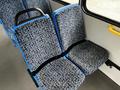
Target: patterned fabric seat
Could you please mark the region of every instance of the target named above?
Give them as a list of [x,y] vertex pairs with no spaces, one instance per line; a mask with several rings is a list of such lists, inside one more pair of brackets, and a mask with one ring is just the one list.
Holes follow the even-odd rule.
[[[84,40],[85,40],[85,33],[84,22],[82,14],[82,11],[79,5],[75,4],[71,5],[69,5],[61,8],[55,11],[54,11],[53,15],[54,23],[56,27],[56,31],[59,39],[59,41],[62,51],[64,51],[73,44],[79,41]],[[99,68],[102,64],[108,60],[108,54],[107,50],[106,50],[90,41],[85,41],[85,42],[78,45],[73,48],[66,57],[70,60],[75,64],[81,68],[82,68],[85,74],[88,75],[92,73]]]
[[[45,16],[39,17],[26,22],[14,27],[13,29],[14,33],[14,37],[23,55],[25,61],[31,72],[36,70],[42,63],[46,61],[50,58],[55,56],[61,54],[61,50],[59,46],[58,40],[55,32],[53,24],[49,16],[46,14]],[[60,59],[54,61],[46,65],[38,74],[34,77],[36,81],[39,86],[40,90],[77,90],[77,89],[84,80],[85,78],[85,76],[80,69],[73,64],[68,60],[64,60],[64,58],[60,58]]]
[[[9,37],[14,41],[13,38],[13,36],[11,32],[11,28],[14,24],[14,18],[16,14],[20,11],[21,11],[25,9],[22,3],[22,0],[0,0],[0,18],[3,23],[4,26],[6,31],[7,32]],[[22,16],[19,18],[22,20],[28,18],[28,16],[26,15]]]
[[[28,8],[32,8],[37,7],[41,9],[47,14],[47,13],[50,14],[51,12],[51,10],[49,0],[0,0],[0,19],[5,28],[6,31],[8,35],[15,45],[16,47],[16,43],[13,37],[11,28],[14,24],[14,18],[17,13],[23,10]],[[28,15],[30,14],[26,14],[20,17],[19,20],[23,20],[31,17],[36,16],[36,12],[34,13],[35,12],[30,12],[33,14]]]

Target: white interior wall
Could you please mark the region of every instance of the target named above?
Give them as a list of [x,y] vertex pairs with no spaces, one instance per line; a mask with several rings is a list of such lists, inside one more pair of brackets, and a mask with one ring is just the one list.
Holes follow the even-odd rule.
[[[120,66],[120,37],[115,35],[114,35],[108,31],[108,24],[102,21],[91,17],[84,14],[85,24],[86,29],[87,39],[92,41],[97,44],[105,48],[109,51],[110,55],[109,59],[113,61],[115,63]],[[104,73],[115,82],[119,85],[120,85],[120,81],[119,77],[120,75],[120,71],[119,71],[115,68],[114,67],[112,68],[107,67],[105,64],[104,65],[100,67],[100,70]],[[62,6],[63,5],[58,4],[55,2],[51,2],[53,10],[54,10]]]

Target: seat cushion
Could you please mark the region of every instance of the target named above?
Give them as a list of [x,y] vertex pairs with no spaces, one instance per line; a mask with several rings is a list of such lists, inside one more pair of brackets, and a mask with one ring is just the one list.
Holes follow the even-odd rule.
[[63,51],[67,49],[73,44],[81,40],[85,39],[85,33],[84,22],[82,12],[80,6],[76,4],[72,4],[74,5],[68,5],[58,9],[53,12],[54,23],[56,28],[56,32],[57,32],[58,36],[61,40],[60,43]]
[[77,90],[78,88],[83,82],[85,78],[85,76],[78,67],[77,67],[68,60],[63,60],[65,59],[61,58],[57,60],[52,62],[46,66],[39,72],[38,76],[40,77],[42,83],[41,86],[42,87],[46,88],[44,89],[47,90]]
[[82,67],[82,68],[84,71],[86,75],[88,75],[92,73],[97,70],[100,66],[108,60],[108,54],[107,50],[106,50],[103,48],[97,45],[90,41],[86,41],[86,42],[80,44],[75,47],[69,52],[68,57],[71,59],[81,67]]

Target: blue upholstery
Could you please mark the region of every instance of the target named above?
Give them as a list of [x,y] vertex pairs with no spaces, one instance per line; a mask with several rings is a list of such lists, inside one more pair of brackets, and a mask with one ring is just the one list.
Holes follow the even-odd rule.
[[68,5],[70,6],[66,6],[54,11],[53,14],[53,16],[54,22],[58,23],[55,25],[57,25],[56,29],[57,29],[58,34],[61,33],[59,34],[61,35],[57,35],[61,37],[62,41],[61,41],[63,49],[65,50],[74,43],[80,40],[86,39],[85,38],[85,32],[84,27],[83,23],[84,24],[81,10],[79,10],[80,8],[78,6],[74,5]]
[[[49,16],[47,15],[40,17],[26,22],[18,26],[16,26],[13,28],[14,34],[14,36],[18,45],[29,68],[32,71],[36,70],[42,63],[46,61],[50,58],[55,56],[61,54],[61,50],[59,46],[58,40],[55,32],[53,24]],[[85,78],[85,76],[78,67],[77,67],[68,60],[64,60],[64,58],[61,58],[57,60],[52,62],[47,65],[37,74],[35,78],[41,90],[77,90],[77,89],[84,80]]]
[[[8,35],[15,45],[16,47],[16,43],[13,37],[11,28],[14,24],[14,19],[16,14],[21,11],[25,9],[30,8],[37,7],[43,10],[43,12],[50,14],[51,13],[51,9],[50,5],[49,0],[0,0],[0,18],[2,22],[2,24],[3,24]],[[25,14],[20,17],[19,20],[24,20],[28,18],[33,17],[39,15],[39,14],[36,15],[36,11],[35,13],[33,12],[32,11],[29,17],[28,15],[30,14]]]
[[[76,4],[71,5],[65,6],[53,12],[53,16],[54,22],[56,29],[57,34],[59,39],[62,51],[64,51],[73,44],[77,42],[85,39],[85,33],[84,22],[82,12],[80,6]],[[100,67],[103,63],[107,61],[108,57],[108,52],[106,50],[99,46],[95,44],[90,41],[87,41],[83,43],[78,45],[72,49],[66,57],[68,58],[77,65],[81,68],[82,68],[85,74],[88,75],[92,73]]]
[[97,45],[90,41],[87,41],[83,43],[79,45],[78,45],[74,48],[69,53],[68,57],[74,61],[76,63],[81,66],[83,70],[86,75],[89,75],[95,71],[104,63],[108,60],[108,52],[103,48]]
[[[12,34],[11,31],[12,33],[11,28],[14,24],[14,18],[16,14],[20,11],[24,10],[25,9],[23,5],[21,0],[0,0],[0,18],[2,21],[6,31],[12,40],[14,39]],[[20,17],[21,20],[24,19],[28,18],[27,15],[24,15]]]
[[[36,7],[41,9],[45,14],[51,14],[52,10],[51,8],[50,1],[48,0],[23,0],[24,4],[25,2],[26,8],[36,8]],[[36,16],[40,14],[36,12],[30,12],[30,16]]]

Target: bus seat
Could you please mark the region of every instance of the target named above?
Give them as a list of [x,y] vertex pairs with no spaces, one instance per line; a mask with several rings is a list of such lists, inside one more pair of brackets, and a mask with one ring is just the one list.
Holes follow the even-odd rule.
[[[25,2],[26,8],[26,9],[29,8],[40,8],[43,12],[44,10],[44,13],[51,15],[52,11],[51,4],[50,6],[50,1],[48,0],[23,0],[24,4]],[[30,15],[30,16],[34,16],[39,15],[37,12],[33,13],[35,12],[31,12]]]
[[56,28],[57,35],[60,40],[59,41],[61,48],[63,52],[69,47],[75,43],[77,43],[84,39],[85,41],[82,43],[77,44],[66,56],[69,60],[70,60],[80,68],[84,71],[85,75],[88,75],[92,73],[97,70],[100,66],[108,60],[108,55],[109,57],[108,51],[101,47],[97,45],[90,41],[86,40],[85,40],[85,34],[85,30],[83,17],[82,12],[80,6],[81,5],[74,4],[72,5],[65,6],[54,11],[52,16],[53,16],[54,23]]
[[[44,16],[37,17],[28,21],[22,23],[13,27],[14,34],[14,38],[16,38],[16,41],[23,55],[25,61],[27,65],[31,72],[35,71],[42,63],[46,61],[50,58],[55,56],[61,54],[61,50],[59,44],[54,28],[51,18],[46,14],[42,15]],[[77,89],[84,80],[85,78],[85,76],[81,70],[68,60],[64,60],[64,58],[62,57],[48,64],[43,68],[33,77],[37,83],[40,89],[41,90],[77,90]]]
[[[21,0],[0,0],[0,18],[3,24],[8,35],[13,41],[14,42],[12,33],[11,32],[11,28],[14,24],[14,18],[16,14],[20,11],[24,10],[25,9],[23,5]],[[25,19],[29,17],[26,15],[24,15],[20,17],[21,21],[23,19]]]
[[[13,37],[11,28],[14,24],[14,18],[17,13],[28,8],[32,8],[37,7],[41,8],[46,14],[50,14],[51,13],[51,9],[50,5],[49,0],[0,0],[0,18],[4,27],[5,27],[5,30],[8,35],[11,39],[14,45],[15,45],[17,48],[16,43]],[[29,15],[28,13],[24,15],[19,18],[21,20],[27,19],[28,17],[32,17],[37,15],[34,12],[30,12],[33,14]]]

